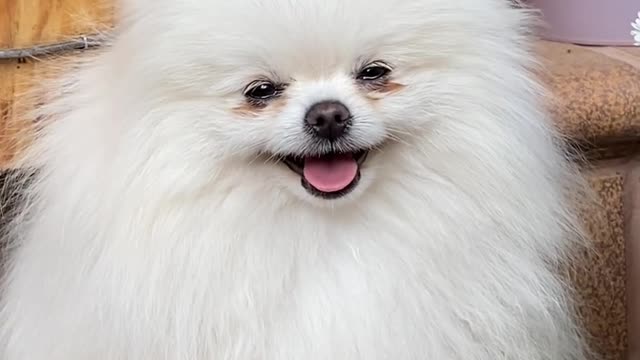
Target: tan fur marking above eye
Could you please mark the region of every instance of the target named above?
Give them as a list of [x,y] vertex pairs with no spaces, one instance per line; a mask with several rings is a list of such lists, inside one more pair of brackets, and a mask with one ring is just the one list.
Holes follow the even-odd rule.
[[406,87],[406,85],[401,84],[393,82],[388,82],[379,87],[372,91],[369,91],[366,95],[367,98],[371,100],[379,100],[391,94],[396,93],[400,91]]
[[246,101],[239,105],[233,108],[232,111],[235,115],[245,118],[256,118],[265,114],[273,116],[277,115],[282,109],[286,107],[287,103],[287,97],[282,96],[265,104],[264,106],[260,105],[253,104],[250,102]]

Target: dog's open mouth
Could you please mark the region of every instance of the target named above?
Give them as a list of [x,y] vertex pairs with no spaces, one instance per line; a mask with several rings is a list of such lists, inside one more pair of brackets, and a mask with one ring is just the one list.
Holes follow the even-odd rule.
[[288,156],[281,159],[292,171],[301,176],[301,181],[302,185],[310,194],[327,199],[333,199],[341,197],[347,194],[356,187],[360,179],[360,167],[366,159],[368,154],[368,150],[360,150],[362,151],[343,153],[334,153],[313,157],[304,157]]

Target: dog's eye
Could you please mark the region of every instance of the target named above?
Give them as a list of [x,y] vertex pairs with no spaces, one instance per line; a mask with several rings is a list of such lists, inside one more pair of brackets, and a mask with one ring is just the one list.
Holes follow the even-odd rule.
[[277,86],[270,82],[265,81],[261,81],[250,84],[247,88],[244,93],[246,97],[257,100],[265,100],[275,96],[279,93]]
[[384,77],[389,74],[391,70],[387,65],[375,63],[366,67],[358,74],[357,79],[359,80],[368,81],[377,80]]

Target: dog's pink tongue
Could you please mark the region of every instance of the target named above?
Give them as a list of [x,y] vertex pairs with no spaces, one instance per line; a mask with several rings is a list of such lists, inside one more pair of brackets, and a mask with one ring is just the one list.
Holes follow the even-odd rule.
[[305,180],[315,188],[323,192],[334,192],[342,190],[348,186],[357,176],[358,166],[355,160],[351,154],[342,154],[337,156],[316,158],[309,158],[305,159],[303,173]]

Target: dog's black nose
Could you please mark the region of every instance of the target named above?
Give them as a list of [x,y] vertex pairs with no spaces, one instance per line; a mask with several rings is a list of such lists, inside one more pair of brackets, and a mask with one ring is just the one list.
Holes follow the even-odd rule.
[[327,101],[314,104],[307,113],[305,118],[305,122],[318,136],[328,140],[334,140],[343,135],[351,120],[351,115],[346,106],[339,102],[335,101]]

